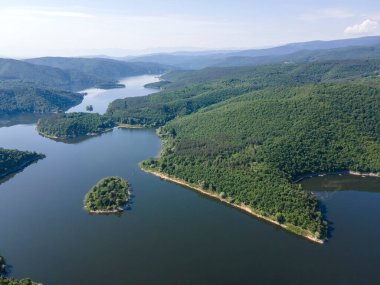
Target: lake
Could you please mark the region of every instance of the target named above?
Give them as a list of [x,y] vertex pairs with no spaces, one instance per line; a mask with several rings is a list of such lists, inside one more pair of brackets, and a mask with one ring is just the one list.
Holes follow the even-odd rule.
[[[138,163],[146,158],[156,156],[162,146],[153,129],[119,129],[72,144],[53,141],[38,135],[32,123],[0,128],[0,147],[42,152],[48,157],[33,164],[0,185],[0,252],[13,267],[12,277],[29,277],[46,285],[165,284],[331,284],[380,284],[379,268],[380,252],[380,179],[337,175],[311,178],[302,182],[305,188],[315,192],[323,204],[333,228],[329,242],[324,245],[318,245],[196,192],[145,173],[138,168]],[[134,195],[130,209],[121,215],[90,215],[83,210],[83,199],[86,192],[102,178],[111,175],[121,176],[130,181]],[[102,91],[95,98],[106,103],[97,105],[87,97],[84,104],[94,104],[94,111],[103,112],[108,103],[107,96],[117,92],[123,97],[152,93],[142,87],[147,82],[140,77],[128,79],[130,84],[124,89]],[[152,77],[144,79],[156,80]]]

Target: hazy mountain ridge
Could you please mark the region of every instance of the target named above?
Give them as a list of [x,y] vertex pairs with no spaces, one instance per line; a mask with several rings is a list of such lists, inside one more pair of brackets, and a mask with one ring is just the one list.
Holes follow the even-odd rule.
[[[154,62],[164,64],[172,65],[179,68],[188,69],[201,69],[208,66],[232,66],[251,65],[277,63],[284,61],[290,61],[295,59],[307,61],[307,57],[302,57],[303,52],[311,57],[315,52],[320,55],[324,55],[324,50],[332,50],[337,49],[337,52],[345,52],[343,48],[360,49],[364,49],[368,47],[380,45],[380,36],[374,36],[372,37],[367,37],[328,41],[313,41],[309,42],[293,43],[271,48],[261,49],[252,49],[237,51],[211,51],[207,54],[198,52],[178,53],[162,53],[152,54],[124,59],[130,62],[141,61]],[[338,53],[334,58],[329,52],[325,52],[332,59],[342,59]],[[353,57],[356,58],[363,58],[361,57]],[[369,49],[367,52],[371,52]]]

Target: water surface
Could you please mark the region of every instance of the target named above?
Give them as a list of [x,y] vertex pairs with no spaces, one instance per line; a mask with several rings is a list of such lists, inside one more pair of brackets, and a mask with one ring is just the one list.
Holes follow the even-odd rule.
[[[162,284],[277,284],[332,284],[380,284],[379,270],[380,248],[380,192],[378,179],[347,176],[334,176],[316,177],[302,182],[306,188],[315,191],[322,201],[334,229],[330,241],[324,245],[318,245],[198,193],[142,172],[138,167],[138,162],[159,152],[161,144],[154,130],[139,129],[131,130],[119,129],[73,144],[60,143],[40,136],[36,133],[34,123],[0,128],[0,146],[45,153],[47,157],[32,165],[0,185],[0,251],[13,267],[12,277],[28,276],[47,285]],[[117,175],[130,180],[134,194],[131,209],[120,216],[90,215],[82,209],[84,195],[98,180],[109,175]],[[103,97],[113,90],[103,92]]]
[[144,85],[148,83],[157,82],[159,75],[142,75],[138,76],[128,77],[120,80],[119,83],[125,85],[125,88],[118,88],[106,90],[104,89],[92,88],[80,91],[87,94],[83,99],[82,103],[69,109],[68,112],[89,112],[86,110],[86,106],[91,105],[93,106],[93,111],[100,114],[104,114],[106,111],[109,103],[117,99],[128,97],[133,97],[142,96],[146,95],[155,91],[154,89],[150,89],[144,88]]

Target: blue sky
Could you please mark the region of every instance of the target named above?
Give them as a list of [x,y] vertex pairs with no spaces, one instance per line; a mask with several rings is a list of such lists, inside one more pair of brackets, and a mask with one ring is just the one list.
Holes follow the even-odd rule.
[[80,55],[105,53],[117,56],[163,50],[204,49],[241,49],[267,47],[292,42],[315,40],[326,40],[373,35],[380,35],[380,1],[369,0],[355,1],[285,1],[263,0],[259,1],[197,0],[164,0],[156,1],[142,0],[134,1],[118,0],[108,1],[68,0],[64,1],[44,0],[0,0],[0,55],[17,57],[51,55]]

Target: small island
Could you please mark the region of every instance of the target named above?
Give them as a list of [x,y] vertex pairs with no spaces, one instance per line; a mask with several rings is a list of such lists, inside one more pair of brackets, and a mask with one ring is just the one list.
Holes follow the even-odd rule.
[[111,176],[101,179],[86,195],[84,201],[84,207],[89,213],[98,214],[103,214],[118,213],[123,212],[124,209],[129,200],[130,191],[130,187],[128,181],[120,177]]

